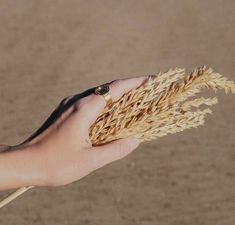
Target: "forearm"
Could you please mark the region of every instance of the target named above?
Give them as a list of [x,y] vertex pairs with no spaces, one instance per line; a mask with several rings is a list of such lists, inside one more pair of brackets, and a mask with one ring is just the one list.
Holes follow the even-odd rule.
[[4,190],[21,187],[26,186],[32,186],[39,185],[43,184],[45,177],[43,162],[38,154],[37,149],[33,149],[32,147],[27,147],[14,151],[0,153],[0,190]]

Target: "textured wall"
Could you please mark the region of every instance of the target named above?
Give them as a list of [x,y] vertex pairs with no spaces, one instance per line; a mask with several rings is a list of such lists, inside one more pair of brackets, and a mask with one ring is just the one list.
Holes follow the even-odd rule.
[[[137,75],[150,74],[176,66],[191,69],[196,66],[204,64],[210,65],[217,71],[234,80],[235,37],[235,1],[231,0],[151,0],[108,0],[82,0],[32,1],[20,0],[12,1],[0,0],[0,94],[1,98],[0,117],[0,143],[14,144],[29,136],[46,118],[61,99],[65,96],[80,92],[88,88],[114,79]],[[76,183],[61,188],[38,188],[30,191],[0,211],[0,225],[50,224],[63,225],[87,224],[98,225],[102,224],[123,225],[210,225],[233,225],[235,218],[235,122],[235,105],[234,96],[227,96],[220,94],[220,104],[214,107],[214,115],[208,117],[206,126],[175,135],[168,136],[153,142],[142,144],[135,153],[125,159],[105,167]],[[6,196],[9,192],[0,193],[0,197]]]

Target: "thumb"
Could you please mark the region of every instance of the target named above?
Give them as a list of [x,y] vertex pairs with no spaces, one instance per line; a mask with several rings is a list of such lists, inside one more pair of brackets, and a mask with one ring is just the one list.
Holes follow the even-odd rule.
[[126,156],[132,152],[133,150],[137,148],[139,144],[139,140],[137,138],[131,137],[127,137],[129,138],[120,139],[116,140],[104,145],[100,146],[93,147],[91,152],[90,150],[91,155],[92,153],[93,165],[93,169],[97,169],[116,160],[120,159]]

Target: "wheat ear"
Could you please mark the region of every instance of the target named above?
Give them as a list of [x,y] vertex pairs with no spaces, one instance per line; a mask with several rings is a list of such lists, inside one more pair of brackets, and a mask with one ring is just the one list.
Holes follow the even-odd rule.
[[[200,105],[212,106],[218,102],[217,98],[194,98],[204,87],[216,91],[221,89],[228,93],[235,93],[235,87],[234,83],[221,75],[215,72],[210,68],[204,66],[196,69],[191,73],[187,74],[184,69],[177,68],[173,70],[171,69],[165,73],[160,73],[156,76],[152,76],[147,83],[125,94],[110,108],[106,107],[89,130],[91,141],[93,145],[98,145],[106,143],[116,139],[123,138],[130,136],[134,136],[138,138],[142,141],[152,140],[170,133],[175,133],[190,128],[197,127],[203,124],[205,117],[212,110],[200,110]],[[193,111],[197,108],[197,111]]]

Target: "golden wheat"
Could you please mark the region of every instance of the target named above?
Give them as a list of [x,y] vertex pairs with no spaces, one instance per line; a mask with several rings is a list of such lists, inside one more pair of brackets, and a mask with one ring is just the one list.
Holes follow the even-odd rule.
[[123,138],[130,136],[135,136],[141,141],[146,141],[155,139],[166,135],[170,133],[174,133],[198,126],[204,124],[205,116],[212,111],[208,108],[203,110],[199,108],[202,105],[211,106],[219,102],[215,96],[214,98],[194,97],[200,92],[202,88],[209,88],[215,91],[221,89],[228,93],[235,93],[235,84],[231,81],[219,74],[214,72],[211,68],[205,66],[195,69],[192,73],[186,74],[184,69],[175,68],[174,70],[171,69],[165,73],[160,72],[158,75],[150,76],[149,81],[125,94],[110,108],[106,107],[101,114],[90,128],[89,132],[91,141],[93,145],[98,145],[106,143],[116,139]]

